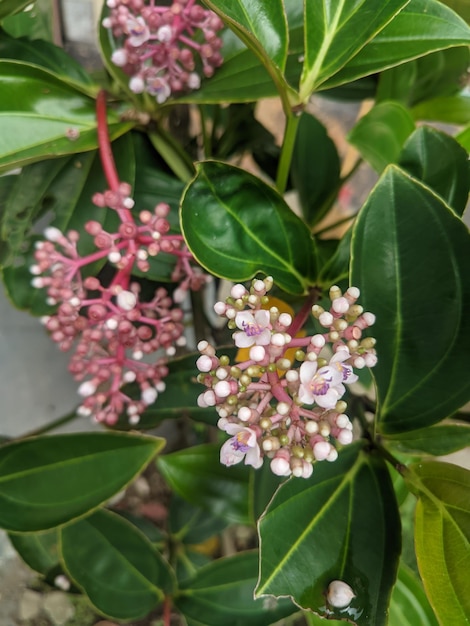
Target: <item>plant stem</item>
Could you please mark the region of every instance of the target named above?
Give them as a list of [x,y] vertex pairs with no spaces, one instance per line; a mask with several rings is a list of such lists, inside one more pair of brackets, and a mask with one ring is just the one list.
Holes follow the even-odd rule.
[[206,117],[204,109],[204,105],[199,105],[198,108],[200,116],[201,134],[202,134],[204,159],[209,159],[212,155],[212,145],[211,138],[207,130],[206,121]]
[[164,600],[163,609],[163,626],[170,626],[171,624],[171,599],[169,596],[165,596]]
[[103,169],[110,191],[116,192],[119,190],[120,182],[111,148],[107,122],[106,93],[104,90],[100,90],[97,97],[96,107],[97,129],[99,151]]
[[292,158],[298,126],[300,120],[300,116],[291,112],[286,117],[286,125],[279,163],[277,172],[276,185],[279,193],[283,194],[286,189]]
[[173,172],[182,182],[187,183],[194,175],[194,168],[192,160],[184,150],[168,132],[159,127],[157,131],[149,132],[148,135],[150,140],[157,151]]
[[58,428],[63,425],[71,422],[75,420],[80,418],[81,416],[77,414],[76,410],[73,411],[64,416],[57,419],[49,422],[45,425],[38,428],[30,431],[14,439],[14,441],[19,441],[27,438],[39,436],[43,434],[47,433]]
[[319,298],[320,293],[317,288],[311,288],[308,296],[302,307],[295,317],[288,331],[288,332],[291,337],[295,337],[298,332],[303,326],[311,313],[311,308]]

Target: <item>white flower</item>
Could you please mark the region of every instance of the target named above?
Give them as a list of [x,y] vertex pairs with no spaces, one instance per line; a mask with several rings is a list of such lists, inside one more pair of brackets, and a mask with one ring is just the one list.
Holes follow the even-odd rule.
[[256,433],[253,429],[228,422],[230,423],[225,424],[223,429],[229,434],[233,436],[224,443],[220,451],[220,460],[223,465],[230,466],[239,463],[244,459],[245,464],[253,466],[256,469],[262,466],[263,461],[257,439]]
[[159,77],[149,78],[148,82],[147,91],[152,95],[156,97],[157,103],[162,104],[168,99],[171,94],[171,89],[168,83],[163,78]]
[[235,322],[240,331],[234,333],[233,338],[236,346],[240,348],[246,348],[255,345],[263,346],[269,344],[271,340],[270,317],[268,310],[257,310],[254,315],[249,311],[242,311],[237,313],[235,317]]
[[337,351],[330,360],[329,365],[336,368],[342,375],[342,383],[346,383],[348,384],[356,382],[358,380],[358,376],[354,374],[352,366],[349,364],[345,364],[344,361],[350,358],[349,350],[344,348],[337,350]]
[[126,23],[126,27],[127,31],[130,36],[128,39],[129,44],[135,47],[140,46],[148,40],[150,36],[150,31],[143,17],[140,16],[136,18],[133,16],[129,16]]
[[338,368],[330,365],[322,367],[317,371],[317,361],[305,361],[301,366],[299,371],[300,377],[300,385],[298,395],[301,402],[305,404],[312,404],[315,402],[321,407],[329,409],[334,408],[337,402],[341,397],[345,390],[342,384],[343,374]]

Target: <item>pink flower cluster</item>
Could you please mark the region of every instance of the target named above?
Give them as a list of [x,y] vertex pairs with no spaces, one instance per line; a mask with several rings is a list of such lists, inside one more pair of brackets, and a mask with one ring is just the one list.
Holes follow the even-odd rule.
[[204,77],[212,76],[216,68],[223,64],[220,52],[223,43],[217,34],[223,27],[223,23],[215,13],[196,4],[194,0],[174,0],[170,6],[157,6],[154,0],[146,5],[143,0],[106,0],[111,13],[103,21],[103,26],[111,30],[114,37],[122,45],[112,53],[112,62],[130,76],[129,88],[135,93],[149,92],[159,104],[164,103],[171,95],[200,88],[201,80],[198,67],[200,65]]
[[[42,321],[53,339],[64,352],[74,348],[69,368],[75,379],[81,382],[78,392],[84,398],[78,413],[93,416],[96,421],[112,425],[116,423],[120,414],[126,411],[131,424],[137,424],[145,407],[153,403],[165,386],[163,379],[167,373],[166,356],[175,354],[175,345],[184,345],[182,310],[175,307],[165,288],[158,288],[150,301],[140,299],[140,285],[132,279],[132,270],[148,271],[151,258],[163,252],[177,256],[173,279],[182,281],[179,289],[181,297],[187,288],[199,288],[205,281],[205,276],[190,266],[191,255],[184,244],[181,235],[171,234],[167,217],[170,207],[162,202],[152,211],[143,210],[135,217],[131,210],[134,204],[129,184],[121,183],[116,191],[109,191],[93,196],[94,205],[114,209],[121,220],[117,232],[107,232],[98,221],[88,221],[84,228],[93,239],[95,252],[84,256],[80,255],[78,247],[80,237],[77,231],[62,232],[53,226],[45,230],[46,241],[37,242],[35,254],[36,264],[32,266],[33,286],[47,289],[48,304],[58,305],[56,314],[44,317]],[[89,275],[88,265],[105,259],[113,270],[111,279],[104,281]],[[140,389],[140,399],[132,399],[122,390],[123,384],[136,382]],[[160,357],[144,360],[158,351]]]
[[372,337],[362,338],[363,331],[374,323],[375,315],[364,311],[357,301],[360,294],[358,288],[350,287],[343,295],[336,285],[330,289],[331,307],[327,312],[316,304],[310,309],[324,331],[310,336],[296,336],[300,325],[287,313],[281,313],[276,306],[270,307],[267,293],[272,285],[272,278],[254,280],[249,291],[241,284],[233,285],[229,299],[215,304],[215,312],[228,319],[228,326],[235,330],[233,337],[236,346],[248,352],[246,361],[231,364],[228,356],[217,357],[214,347],[206,341],[199,342],[198,381],[207,387],[197,400],[201,407],[214,406],[219,415],[218,427],[231,436],[221,447],[221,462],[228,466],[242,461],[258,469],[268,456],[273,474],[284,476],[292,475],[307,478],[312,474],[314,461],[334,461],[337,457],[336,443],[344,446],[352,441],[352,424],[345,412],[347,405],[342,398],[348,385],[358,380],[353,368],[373,367],[377,361]]

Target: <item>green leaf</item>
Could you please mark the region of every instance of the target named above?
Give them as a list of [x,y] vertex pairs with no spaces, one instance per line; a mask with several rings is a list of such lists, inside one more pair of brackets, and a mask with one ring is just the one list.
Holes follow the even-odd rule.
[[[387,624],[387,608],[397,569],[401,543],[399,514],[388,470],[381,458],[366,451],[363,442],[358,442],[343,449],[335,463],[317,463],[310,480],[290,480],[280,487],[259,523],[261,550],[260,576],[255,596],[270,594],[277,596],[289,595],[301,607],[332,618],[350,619],[360,626],[381,626]],[[348,607],[337,609],[325,607],[325,594],[331,580],[340,580],[350,585],[356,596]]]
[[349,142],[356,147],[365,160],[377,171],[381,172],[388,164],[397,162],[403,145],[415,128],[415,124],[408,110],[397,102],[380,102],[360,119],[348,135]]
[[427,187],[394,166],[389,166],[360,212],[355,224],[352,245],[351,282],[362,290],[361,304],[378,317],[373,330],[380,352],[379,362],[374,370],[379,402],[380,429],[387,434],[406,432],[434,424],[458,409],[470,398],[470,382],[464,367],[465,356],[470,350],[470,319],[466,312],[470,304],[470,258],[468,254],[470,238],[467,228],[449,207]]
[[362,0],[352,3],[345,0],[312,0],[304,3],[305,17],[305,56],[300,85],[300,99],[305,102],[313,91],[339,70],[358,53],[363,46],[383,29],[406,4],[410,0],[384,0],[378,5],[375,0]]
[[268,3],[263,3],[258,0],[206,0],[205,4],[212,10],[218,14],[221,18],[261,60],[268,70],[274,72],[281,78],[286,63],[288,46],[288,30],[286,16],[282,0],[272,0]]
[[407,140],[400,155],[399,162],[400,166],[413,176],[420,180],[440,195],[445,202],[454,209],[458,215],[462,215],[467,204],[470,185],[470,172],[467,152],[450,136],[443,132],[424,126],[417,129]]
[[219,462],[220,449],[218,445],[204,444],[162,456],[157,462],[157,466],[172,489],[183,498],[192,504],[210,511],[215,515],[236,523],[248,523],[248,468],[241,466],[227,468]]
[[411,112],[415,119],[439,121],[459,125],[468,124],[470,121],[470,96],[463,94],[447,96],[433,98],[420,103],[412,108]]
[[115,619],[126,620],[144,618],[163,598],[163,591],[171,593],[174,588],[173,574],[169,566],[148,540],[136,527],[120,516],[109,511],[99,510],[93,514],[61,529],[60,534],[60,548],[64,567],[72,579],[100,612]]
[[250,515],[254,523],[257,522],[267,507],[278,487],[285,481],[285,477],[280,477],[274,474],[271,469],[269,463],[263,463],[262,467],[256,470],[251,470],[250,475],[249,491],[250,501]]
[[470,152],[470,125],[469,125],[456,135],[455,138],[459,143],[461,146],[467,150],[467,152]]
[[[0,62],[0,84],[2,91],[0,102],[0,133],[2,137],[2,145],[0,149],[0,173],[42,159],[90,150],[97,147],[96,124],[94,101],[46,70],[23,63],[4,60]],[[108,115],[110,134],[113,139],[130,129],[135,123],[119,122],[116,114],[111,110]]]
[[[291,176],[294,187],[297,189],[304,219],[311,226],[319,222],[328,210],[336,194],[340,177],[340,165],[338,153],[335,145],[329,136],[324,126],[314,116],[304,113],[299,121],[291,166]],[[311,147],[315,145],[315,152]]]
[[0,29],[0,58],[19,61],[48,70],[63,81],[90,95],[97,91],[90,76],[78,62],[67,54],[63,49],[49,42],[41,40],[32,41],[27,38],[13,38]]
[[220,162],[208,161],[198,164],[196,177],[189,183],[182,198],[181,213],[182,231],[188,246],[198,262],[211,273],[235,281],[249,280],[259,272],[271,275],[278,286],[288,292],[298,294],[306,292],[309,282],[308,278],[313,275],[313,242],[308,228],[290,209],[276,190],[254,176],[241,169]]
[[321,88],[326,88],[349,82],[358,78],[376,73],[435,51],[470,44],[470,28],[452,11],[436,0],[411,0],[395,18],[342,69],[330,79],[323,84]]
[[1,0],[0,5],[0,20],[3,20],[6,16],[15,14],[23,10],[27,5],[31,4],[31,0]]
[[102,504],[130,482],[165,444],[160,438],[129,435],[118,433],[87,433],[85,434],[61,435],[24,440],[5,445],[0,450],[0,526],[10,531],[27,532],[49,529],[81,516]]
[[390,613],[388,626],[438,626],[438,623],[423,589],[421,582],[411,569],[402,563],[399,567],[397,581],[393,591],[390,606]]
[[25,563],[32,569],[45,576],[54,568],[59,564],[58,541],[58,535],[57,530],[52,530],[39,533],[26,533],[18,534],[10,533],[8,536],[13,546]]
[[272,624],[283,618],[296,612],[298,608],[285,598],[277,601],[252,598],[258,572],[258,552],[245,552],[229,557],[220,559],[200,569],[192,579],[184,581],[181,585],[180,593],[175,599],[175,605],[185,617],[189,625],[222,626],[255,626]]
[[23,11],[9,16],[2,21],[2,28],[14,37],[21,37],[26,36],[31,39],[52,41],[54,36],[54,16],[57,20],[57,11],[54,6],[54,0],[35,0]]
[[442,0],[442,2],[448,6],[461,16],[464,20],[470,23],[470,7],[467,0]]
[[169,529],[173,540],[176,539],[187,545],[202,543],[208,539],[218,534],[228,525],[227,521],[210,513],[210,512],[198,506],[194,506],[174,493],[171,499],[168,522]]
[[470,598],[468,594],[468,570],[470,566],[470,510],[468,494],[470,487],[470,471],[451,464],[435,462],[427,462],[411,466],[409,474],[405,476],[409,483],[410,488],[416,492],[419,498],[416,510],[415,527],[415,546],[419,569],[428,598],[441,624],[468,624],[470,620]]
[[470,425],[458,424],[446,424],[437,426],[420,429],[402,434],[398,435],[389,435],[384,439],[393,443],[403,452],[412,453],[420,452],[435,456],[441,456],[453,453],[470,445]]
[[[350,252],[352,235],[352,227],[350,227],[339,241],[335,251],[324,264],[320,271],[319,276],[318,283],[327,288],[349,277]],[[321,240],[318,247],[321,248]]]

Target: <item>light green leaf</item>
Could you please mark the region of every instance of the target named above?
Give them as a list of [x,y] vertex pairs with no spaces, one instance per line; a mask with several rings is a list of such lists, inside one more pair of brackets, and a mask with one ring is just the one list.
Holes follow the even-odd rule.
[[411,112],[415,119],[437,121],[445,122],[451,124],[463,125],[470,123],[470,96],[463,94],[458,95],[444,96],[430,99],[418,104],[412,108]]
[[258,572],[258,552],[246,552],[229,557],[220,559],[200,569],[193,578],[182,583],[180,593],[175,599],[176,606],[183,613],[189,624],[211,626],[256,626],[273,624],[282,618],[297,612],[298,608],[286,599],[268,601],[252,598]]
[[142,470],[164,445],[164,439],[131,435],[120,433],[88,433],[80,434],[51,436],[14,442],[0,448],[0,526],[10,531],[27,532],[50,529],[83,515],[101,505],[126,485]]
[[122,517],[109,511],[99,510],[90,516],[67,526],[60,531],[60,549],[64,567],[71,578],[100,612],[115,619],[126,620],[143,618],[163,599],[164,591],[171,593],[175,585],[173,573],[170,567],[145,536],[134,526]]
[[470,509],[468,496],[470,488],[470,471],[454,465],[436,462],[414,464],[405,476],[410,488],[416,492],[419,498],[416,510],[415,527],[415,546],[419,569],[428,598],[441,625],[454,624],[462,625],[470,623],[470,597],[468,593],[468,571],[470,567]]
[[311,0],[304,3],[305,19],[305,55],[300,84],[300,99],[305,102],[313,91],[350,61],[366,43],[381,31],[410,0],[382,0],[378,6],[376,0],[360,0],[352,3],[345,0]]
[[451,10],[436,0],[411,0],[399,14],[342,69],[322,85],[322,89],[350,82],[358,78],[376,73],[438,50],[446,49],[451,47],[470,44],[470,29],[465,22]]
[[470,6],[466,0],[442,0],[442,2],[451,8],[457,13],[465,20],[470,24]]
[[31,0],[0,0],[0,20],[4,19],[7,15],[12,15],[21,11],[27,6],[31,4]]
[[186,243],[198,262],[211,273],[235,281],[248,280],[260,272],[273,276],[277,285],[290,293],[303,293],[308,289],[309,279],[313,274],[314,247],[309,229],[291,210],[277,191],[258,178],[238,168],[220,162],[209,161],[198,164],[196,177],[190,182],[183,195],[181,207],[181,224]]
[[378,392],[380,429],[387,434],[406,432],[434,424],[460,408],[470,397],[470,381],[465,370],[466,354],[470,352],[470,319],[466,312],[470,304],[470,258],[468,254],[470,239],[467,227],[443,201],[428,188],[394,166],[389,166],[358,215],[354,228],[352,246],[351,281],[362,289],[361,304],[378,317],[372,332],[380,349],[379,361],[373,372]]
[[157,466],[172,489],[187,501],[210,511],[215,515],[236,523],[248,523],[248,468],[243,466],[232,467],[228,468],[220,463],[220,449],[219,445],[205,444],[162,456],[157,462]]
[[413,454],[420,452],[435,456],[441,456],[453,453],[470,445],[470,425],[458,424],[445,424],[416,430],[398,435],[387,435],[385,440],[395,443],[401,451]]
[[348,135],[349,142],[356,147],[364,158],[376,171],[380,172],[391,163],[397,163],[402,147],[409,136],[415,129],[415,124],[408,110],[398,102],[380,102],[360,119]]
[[401,563],[398,572],[397,581],[393,591],[390,606],[390,613],[388,626],[438,626],[438,623],[423,589],[421,582],[415,573],[408,567]]
[[[279,488],[259,523],[261,547],[260,575],[256,595],[291,596],[298,605],[326,617],[348,619],[361,626],[384,626],[387,622],[387,608],[397,569],[401,543],[399,514],[388,470],[381,458],[365,451],[363,442],[358,442],[343,449],[335,463],[316,463],[311,479],[305,480],[290,479]],[[356,594],[349,606],[339,609],[325,606],[325,593],[332,580],[345,581]]]
[[[53,19],[55,11],[53,5],[54,0],[35,0],[27,5],[24,11],[18,12],[3,19],[1,27],[14,37],[19,37],[26,36],[31,39],[52,41],[54,34],[54,24]],[[19,4],[22,4],[22,0],[19,0]]]
[[37,533],[24,533],[20,534],[10,533],[8,536],[13,546],[25,563],[32,569],[45,576],[46,576],[51,569],[56,567],[59,563],[58,544],[58,534],[56,530]]
[[444,201],[455,210],[458,215],[462,215],[467,204],[470,185],[470,172],[467,153],[451,136],[430,127],[422,126],[415,131],[407,140],[400,155],[399,162],[400,166],[413,176],[420,180],[441,196]]

